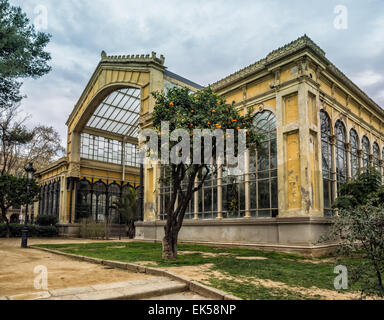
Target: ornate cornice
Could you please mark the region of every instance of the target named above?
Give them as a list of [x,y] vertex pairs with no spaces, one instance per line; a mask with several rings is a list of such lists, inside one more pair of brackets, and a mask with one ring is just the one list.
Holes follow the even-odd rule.
[[[309,48],[313,51],[326,67],[326,70],[350,90],[359,98],[365,102],[377,112],[384,117],[384,110],[376,103],[362,90],[355,84],[342,72],[332,63],[327,59],[324,51],[306,35],[305,35],[271,52],[264,58],[230,75],[210,85],[215,91],[225,87],[230,84],[256,72],[264,69],[270,64],[295,53],[305,48]],[[316,81],[318,82],[323,69],[318,66],[316,70]],[[348,101],[348,105],[352,97],[349,96]]]
[[131,62],[144,63],[152,63],[159,64],[164,67],[165,58],[162,54],[159,59],[157,56],[155,51],[150,56],[149,54],[145,55],[144,54],[140,55],[121,55],[117,56],[117,55],[108,56],[105,51],[102,51],[101,56],[101,62],[114,62],[112,63],[121,62],[128,62],[133,63]]
[[309,47],[318,54],[325,57],[325,52],[317,45],[306,35],[305,35],[288,44],[273,51],[267,55],[267,57],[260,60],[240,70],[217,82],[210,86],[215,90],[229,83],[239,79],[246,75],[262,69],[267,65],[304,48]]

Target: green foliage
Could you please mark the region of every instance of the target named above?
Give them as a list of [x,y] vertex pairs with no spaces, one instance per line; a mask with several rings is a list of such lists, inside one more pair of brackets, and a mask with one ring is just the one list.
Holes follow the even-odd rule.
[[56,216],[52,215],[38,215],[36,219],[36,224],[42,226],[53,226],[57,224],[58,223],[57,218]]
[[22,12],[20,7],[15,7],[10,5],[8,0],[0,0],[0,109],[5,109],[10,108],[20,102],[23,97],[20,92],[20,88],[22,84],[17,80],[20,78],[30,77],[35,78],[39,77],[49,72],[51,68],[47,63],[51,58],[50,54],[44,51],[50,39],[50,35],[42,32],[36,32],[34,27],[30,22],[26,15]]
[[113,206],[121,216],[121,223],[127,223],[130,221],[137,221],[139,218],[138,202],[137,197],[137,193],[135,189],[131,188],[129,188],[129,193],[125,194],[122,195],[122,196],[117,202],[113,203]]
[[[225,100],[212,91],[213,90],[209,87],[196,93],[192,93],[186,88],[175,87],[168,90],[166,94],[157,92],[153,93],[156,103],[153,114],[153,126],[161,135],[161,121],[169,122],[171,132],[177,129],[182,129],[189,130],[191,137],[194,129],[211,129],[209,130],[221,129],[225,132],[226,129],[233,129],[235,133],[235,142],[237,142],[237,131],[240,129],[248,129],[247,141],[248,145],[255,145],[259,147],[262,139],[262,135],[254,129],[253,123],[255,115],[253,110],[249,110],[248,115],[241,116],[238,109],[233,105],[226,104]],[[179,142],[171,142],[169,147],[171,147]],[[225,135],[221,138],[225,139]]]
[[335,202],[334,207],[340,209],[345,209],[352,208],[358,205],[366,204],[369,200],[375,198],[380,201],[382,198],[384,204],[384,190],[381,184],[381,176],[379,172],[374,168],[369,168],[359,173],[355,180],[350,181],[342,185],[339,191],[339,196]]
[[[1,210],[6,210],[14,206],[21,206],[26,204],[27,198],[27,178],[20,178],[10,175],[2,175],[0,178],[0,204]],[[37,200],[39,196],[40,192],[40,187],[34,180],[31,182],[28,199],[29,203]]]
[[[28,236],[31,237],[35,237],[39,238],[44,237],[54,237],[58,236],[58,229],[54,226],[45,226],[31,225],[27,225],[28,229]],[[9,224],[10,232],[10,237],[21,237],[22,230],[25,226],[22,224]],[[7,235],[7,225],[3,224],[0,224],[0,238],[8,236]]]
[[0,74],[0,109],[6,109],[11,107],[21,101],[23,97],[20,92],[21,83],[18,82],[14,79],[2,77]]
[[7,0],[0,0],[0,76],[6,78],[39,77],[49,72],[52,68],[46,64],[51,58],[50,54],[44,51],[50,39],[50,35],[42,32],[36,32],[35,28],[30,22],[25,13],[22,12],[20,7],[11,6]]
[[377,295],[384,296],[383,275],[384,277],[384,189],[381,183],[381,177],[379,172],[373,168],[369,168],[359,174],[355,181],[348,182],[340,188],[340,196],[336,199],[335,207],[338,208],[338,215],[333,219],[333,224],[325,235],[321,237],[320,242],[331,241],[335,241],[339,242],[338,256],[342,258],[359,256],[359,258],[348,265],[348,272],[352,285],[357,285],[363,296]]
[[335,217],[334,222],[327,234],[322,237],[320,241],[339,241],[338,255],[343,258],[348,257],[359,257],[359,259],[348,265],[348,272],[352,284],[358,284],[363,295],[373,295],[384,296],[383,275],[384,277],[384,204],[374,205],[372,201],[366,202],[368,203],[345,209],[340,209],[337,217]]
[[92,239],[106,239],[106,231],[105,224],[103,223],[99,223],[95,222],[92,218],[87,218],[89,219],[82,219],[80,224],[79,235],[81,238]]

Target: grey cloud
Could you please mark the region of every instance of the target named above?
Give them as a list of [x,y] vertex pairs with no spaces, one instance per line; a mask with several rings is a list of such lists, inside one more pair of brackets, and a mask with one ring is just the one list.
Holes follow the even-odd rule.
[[[34,121],[54,124],[59,129],[64,141],[66,136],[65,120],[75,104],[99,60],[101,49],[110,54],[141,54],[153,51],[166,56],[166,64],[170,70],[203,85],[209,84],[258,60],[271,51],[293,40],[306,33],[326,52],[329,59],[351,79],[369,70],[384,75],[384,41],[384,16],[381,1],[377,0],[356,1],[344,0],[343,4],[348,8],[348,30],[337,30],[333,27],[334,7],[339,3],[333,0],[319,1],[292,0],[288,1],[226,0],[197,1],[155,0],[140,1],[126,0],[84,0],[80,1],[72,0],[61,1],[51,0],[11,0],[12,4],[20,5],[33,20],[33,8],[39,4],[47,6],[49,17],[49,32],[53,35],[50,47],[53,57],[53,71],[38,81],[27,80],[23,89],[29,96],[23,103],[24,108],[32,111]],[[362,89],[380,104],[384,105],[383,82],[377,82]]]

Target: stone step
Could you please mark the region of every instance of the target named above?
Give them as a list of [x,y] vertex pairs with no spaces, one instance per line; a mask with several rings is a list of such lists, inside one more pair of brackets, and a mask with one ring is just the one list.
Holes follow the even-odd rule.
[[188,290],[188,285],[184,283],[163,277],[151,277],[145,279],[122,282],[102,284],[85,287],[75,288],[70,288],[25,294],[7,297],[10,300],[136,300],[152,298],[174,294],[180,294]]

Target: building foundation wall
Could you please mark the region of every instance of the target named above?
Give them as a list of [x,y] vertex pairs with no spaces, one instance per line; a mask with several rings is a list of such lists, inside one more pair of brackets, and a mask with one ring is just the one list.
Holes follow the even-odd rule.
[[[313,246],[320,236],[326,232],[331,223],[330,219],[322,218],[273,218],[271,219],[251,219],[237,220],[233,219],[227,220],[185,221],[179,235],[179,241],[195,242],[199,242],[245,244],[259,244],[302,245]],[[158,221],[154,222],[136,222],[136,239],[151,240],[161,241],[164,235],[164,221]]]

